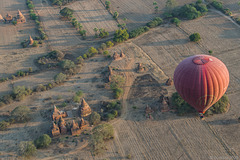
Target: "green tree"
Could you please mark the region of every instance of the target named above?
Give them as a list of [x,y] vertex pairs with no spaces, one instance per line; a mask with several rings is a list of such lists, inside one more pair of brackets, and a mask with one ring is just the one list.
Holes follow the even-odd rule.
[[185,6],[181,7],[179,16],[184,18],[191,19],[189,20],[195,19],[201,16],[201,12],[197,10],[194,6],[190,5],[183,5]]
[[17,25],[17,21],[12,21],[12,23],[15,27]]
[[67,7],[63,8],[61,11],[60,9],[60,14],[64,17],[70,18],[71,17],[72,17],[74,11],[71,9]]
[[24,157],[28,157],[28,158],[36,154],[37,150],[35,146],[32,141],[23,141],[22,143],[21,141],[18,147],[18,151],[19,155]]
[[179,26],[181,21],[181,20],[178,19],[178,18],[174,18],[170,21],[173,23],[177,26]]
[[32,90],[25,88],[25,86],[16,86],[15,88],[14,86],[13,92],[13,96],[14,96],[16,100],[23,100],[24,99],[26,95],[28,95],[32,93]]
[[109,1],[105,1],[106,9],[109,10],[110,8],[110,6],[111,2]]
[[32,46],[34,47],[38,47],[38,42],[36,41],[34,41]]
[[36,139],[34,141],[35,146],[38,148],[47,148],[51,142],[52,141],[51,137],[48,136],[50,135],[44,134],[42,135]]
[[15,120],[15,122],[25,122],[29,121],[31,117],[30,116],[30,109],[28,107],[24,106],[19,106],[15,108],[11,113],[11,118]]
[[116,19],[118,18],[119,14],[116,10],[113,15],[113,18]]
[[104,140],[108,140],[114,138],[114,130],[112,125],[110,124],[104,123],[106,124],[101,124],[97,126],[92,130],[93,134],[98,135],[102,135],[102,136]]
[[116,31],[114,35],[114,39],[112,39],[116,42],[120,43],[125,41],[128,40],[129,36],[129,35],[126,29],[120,29]]
[[199,33],[194,33],[189,36],[190,41],[196,42],[200,41],[201,38]]
[[114,44],[112,41],[107,41],[106,44],[108,48],[110,48],[115,45]]
[[90,117],[89,121],[91,125],[97,125],[99,122],[100,124],[101,118],[100,114],[96,113],[98,112],[93,112],[90,116]]
[[75,95],[73,98],[73,102],[78,103],[80,103],[81,100],[79,96]]
[[60,62],[60,65],[62,69],[67,70],[75,68],[76,66],[74,62],[70,60],[64,60]]
[[97,38],[98,37],[98,33],[97,33],[99,29],[97,28],[95,28],[93,29],[95,33],[95,37]]
[[57,74],[54,78],[55,82],[57,83],[61,83],[66,80],[67,76],[65,74],[61,73]]

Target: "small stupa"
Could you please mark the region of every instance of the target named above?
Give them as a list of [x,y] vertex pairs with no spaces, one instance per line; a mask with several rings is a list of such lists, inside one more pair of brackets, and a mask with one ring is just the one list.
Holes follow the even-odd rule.
[[0,22],[4,22],[5,21],[1,14],[0,15]]
[[91,114],[91,112],[92,112],[90,107],[84,99],[83,98],[79,109],[80,111],[80,115],[81,117],[85,117]]
[[77,123],[76,124],[74,120],[73,119],[72,124],[71,131],[72,135],[80,135],[81,133],[81,131]]
[[29,37],[29,45],[31,45],[35,42],[34,41],[30,35]]
[[53,137],[56,136],[60,135],[60,131],[58,126],[53,122],[52,126],[53,124],[52,129],[52,135]]

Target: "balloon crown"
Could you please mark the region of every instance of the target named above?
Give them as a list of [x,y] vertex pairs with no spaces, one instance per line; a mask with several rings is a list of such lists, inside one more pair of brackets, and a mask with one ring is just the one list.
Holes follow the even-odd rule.
[[207,64],[209,61],[213,61],[211,58],[201,55],[194,57],[192,61],[193,61],[194,64],[201,65]]

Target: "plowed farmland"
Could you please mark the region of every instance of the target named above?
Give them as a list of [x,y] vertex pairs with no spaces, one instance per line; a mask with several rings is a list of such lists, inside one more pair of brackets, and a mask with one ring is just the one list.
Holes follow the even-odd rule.
[[[124,0],[118,1],[120,0],[112,0],[111,3],[111,9],[114,13],[115,11],[119,12],[119,20],[121,24],[126,22],[127,28],[131,30],[144,25],[155,17],[159,16],[159,13],[163,13],[165,8],[166,1],[160,0],[155,1],[153,0],[136,0],[132,1]],[[180,0],[182,1],[177,1],[177,5],[181,6],[182,5],[190,3],[196,1],[190,0]],[[159,7],[158,12],[158,14],[155,13],[153,2],[157,2],[157,6]],[[124,21],[124,19],[125,18],[128,20]]]
[[90,36],[90,38],[93,38],[95,34],[94,30],[93,29],[95,28],[102,29],[100,28],[104,29],[109,32],[110,36],[112,36],[116,29],[117,30],[118,29],[117,24],[117,22],[113,19],[112,15],[110,15],[103,4],[98,0],[93,0],[91,1],[86,0],[82,1],[79,1],[68,5],[68,7],[74,10],[74,16],[76,17],[77,21],[81,23],[82,24],[84,29],[87,31],[87,36]]
[[0,77],[7,77],[12,74],[16,73],[19,70],[28,70],[29,67],[32,67],[34,71],[36,68],[33,61],[38,57],[46,53],[46,48],[44,47],[24,49],[23,50],[21,45],[20,45],[23,40],[28,39],[30,35],[34,38],[35,36],[39,36],[37,32],[36,31],[34,22],[30,19],[29,21],[28,10],[25,4],[20,1],[16,0],[3,0],[1,1],[0,2],[0,13],[4,18],[8,12],[10,14],[14,17],[16,17],[19,9],[27,19],[27,22],[23,24],[20,24],[16,26],[12,25],[11,23],[9,24],[0,23],[0,66],[1,64],[0,71]]

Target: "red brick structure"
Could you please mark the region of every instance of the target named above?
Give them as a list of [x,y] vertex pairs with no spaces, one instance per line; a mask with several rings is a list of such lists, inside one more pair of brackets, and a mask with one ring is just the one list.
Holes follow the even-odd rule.
[[124,51],[121,51],[120,56],[122,58],[126,57],[124,56],[126,55],[122,52]]
[[4,22],[5,21],[1,14],[0,15],[0,22]]
[[21,10],[18,10],[17,19],[17,23],[25,23],[26,21],[25,17],[23,15],[20,11]]
[[87,121],[85,121],[82,117],[80,124],[80,126],[79,126],[81,130],[82,130],[88,127],[89,125]]
[[10,23],[13,19],[13,16],[9,14],[7,14],[5,18],[5,21]]
[[59,119],[59,126],[61,135],[62,134],[66,134],[67,132],[66,123],[62,117]]
[[63,118],[67,117],[67,113],[63,111],[59,111],[54,104],[54,109],[52,115],[52,116],[53,121],[60,119],[62,117]]
[[53,122],[52,130],[51,130],[53,138],[55,136],[61,135],[60,134],[60,130],[58,126]]
[[90,107],[84,99],[83,98],[79,109],[80,113],[80,115],[81,117],[85,117],[91,114],[92,112]]
[[114,60],[119,60],[120,59],[120,55],[116,52],[114,52],[113,57]]
[[35,42],[34,41],[30,35],[29,37],[29,45],[31,45]]
[[166,81],[166,85],[169,86],[173,85],[173,80],[170,78]]
[[71,133],[73,135],[80,135],[81,133],[81,131],[78,125],[78,123],[75,123],[74,119],[72,122]]

